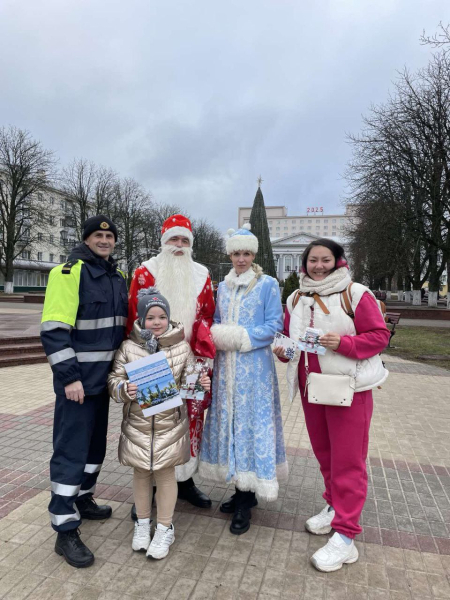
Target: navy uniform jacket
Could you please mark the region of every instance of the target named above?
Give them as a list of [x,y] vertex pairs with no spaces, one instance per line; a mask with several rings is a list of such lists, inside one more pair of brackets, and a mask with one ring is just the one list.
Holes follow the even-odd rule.
[[50,272],[43,311],[41,327],[41,340],[54,375],[54,388],[56,394],[64,394],[64,387],[77,380],[81,380],[86,395],[95,395],[104,391],[114,355],[124,338],[128,309],[127,289],[124,276],[111,259],[107,261],[99,257],[90,250],[86,244],[82,243],[70,254],[68,262],[55,268]]

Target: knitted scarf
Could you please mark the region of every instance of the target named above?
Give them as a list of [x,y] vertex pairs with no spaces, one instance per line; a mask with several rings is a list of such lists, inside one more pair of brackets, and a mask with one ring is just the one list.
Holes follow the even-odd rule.
[[150,330],[146,329],[141,329],[140,332],[140,336],[145,342],[145,346],[151,355],[152,354],[156,352],[158,347],[158,341],[157,339]]
[[[144,329],[140,329],[139,333],[141,338],[145,341],[145,346],[150,354],[157,352],[158,348],[158,338],[156,338],[150,330]],[[169,332],[174,328],[170,322],[168,328],[165,333]]]
[[339,293],[345,290],[351,281],[351,278],[347,267],[341,267],[334,271],[324,279],[320,281],[316,281],[312,279],[305,273],[300,274],[299,281],[300,279],[299,288],[302,293],[308,293],[312,294],[316,293],[321,296],[327,296],[335,293]]

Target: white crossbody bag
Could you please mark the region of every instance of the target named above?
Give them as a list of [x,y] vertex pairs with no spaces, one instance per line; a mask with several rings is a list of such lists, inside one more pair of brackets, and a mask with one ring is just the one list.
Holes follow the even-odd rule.
[[351,406],[356,386],[356,378],[351,376],[330,374],[314,373],[309,373],[308,356],[308,352],[305,352],[305,360],[306,380],[305,393],[307,389],[308,403],[335,406]]

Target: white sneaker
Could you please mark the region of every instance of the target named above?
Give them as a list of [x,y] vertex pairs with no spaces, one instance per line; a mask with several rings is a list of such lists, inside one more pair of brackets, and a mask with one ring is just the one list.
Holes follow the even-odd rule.
[[155,559],[163,559],[168,555],[170,546],[174,543],[175,540],[173,523],[170,528],[158,523],[157,527],[155,530],[154,536],[148,548],[146,555]]
[[150,533],[152,520],[148,523],[144,523],[140,524],[136,520],[134,527],[134,531],[132,543],[132,550],[137,551],[147,550],[150,544]]
[[318,514],[308,519],[305,524],[305,528],[310,532],[316,535],[322,535],[330,533],[332,528],[331,523],[335,515],[335,509],[329,510],[329,505],[325,505],[327,506]]
[[330,572],[338,570],[342,568],[343,564],[350,564],[355,562],[359,559],[359,554],[353,539],[350,545],[347,545],[337,531],[329,540],[326,545],[314,553],[310,560],[317,570],[325,572]]

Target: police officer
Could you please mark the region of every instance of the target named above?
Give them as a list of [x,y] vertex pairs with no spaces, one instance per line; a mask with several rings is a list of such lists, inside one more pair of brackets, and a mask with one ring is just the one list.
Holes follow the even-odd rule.
[[54,389],[56,396],[53,437],[54,452],[50,464],[50,474],[52,495],[49,507],[52,526],[58,533],[54,550],[74,567],[87,567],[93,563],[95,557],[80,538],[78,528],[82,519],[102,520],[111,517],[112,507],[97,505],[93,499],[96,481],[105,457],[109,404],[106,382],[115,352],[123,340],[128,311],[126,281],[111,257],[117,238],[117,228],[107,216],[97,215],[86,220],[83,229],[83,242],[73,250],[67,263],[55,267],[50,273],[43,312],[41,330],[41,340],[53,372]]

